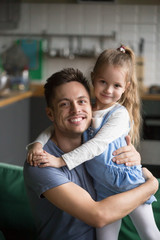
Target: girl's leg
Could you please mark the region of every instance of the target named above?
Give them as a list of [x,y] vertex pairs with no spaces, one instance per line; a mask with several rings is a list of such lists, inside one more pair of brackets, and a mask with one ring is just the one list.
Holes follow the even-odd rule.
[[97,240],[118,240],[118,237],[121,225],[121,220],[117,220],[119,221],[114,222],[111,224],[109,224],[101,228],[97,228],[96,230]]
[[144,205],[141,205],[128,215],[131,217],[132,221],[138,232],[141,239],[142,240],[156,240],[160,239],[160,231],[159,231],[155,222],[154,216],[153,214],[152,205],[146,204],[142,204]]

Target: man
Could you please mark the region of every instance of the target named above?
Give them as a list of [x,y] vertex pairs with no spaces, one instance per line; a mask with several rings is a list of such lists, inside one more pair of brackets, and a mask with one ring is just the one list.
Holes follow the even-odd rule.
[[[95,202],[95,193],[92,184],[92,180],[86,171],[83,164],[70,171],[67,167],[57,168],[45,167],[47,168],[31,167],[26,161],[24,168],[24,178],[29,198],[36,223],[38,239],[43,240],[55,240],[59,239],[69,240],[73,239],[78,240],[96,240],[94,227],[102,227],[123,217],[129,213],[149,198],[151,194],[154,194],[158,187],[158,181],[146,170],[148,179],[146,183],[137,188],[130,191],[112,196],[99,202]],[[44,150],[56,156],[61,156],[64,152],[68,152],[79,146],[82,142],[82,134],[90,125],[92,115],[90,102],[89,89],[85,79],[80,71],[72,69],[65,69],[52,75],[47,81],[44,87],[47,104],[46,112],[51,121],[54,122],[54,132],[52,137],[44,147]]]

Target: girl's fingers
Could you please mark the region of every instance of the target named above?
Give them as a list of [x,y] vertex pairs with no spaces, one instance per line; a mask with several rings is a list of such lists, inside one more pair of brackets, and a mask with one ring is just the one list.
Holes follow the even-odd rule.
[[50,166],[50,164],[48,163],[44,163],[37,166],[40,168],[42,168]]
[[131,146],[130,145],[128,146],[129,145],[122,147],[113,152],[114,157],[115,156],[118,155],[131,151]]
[[38,155],[33,155],[32,160],[35,161],[41,159],[45,159],[46,158],[46,154],[42,154]]
[[29,163],[32,167],[33,165],[32,157],[33,159],[32,153],[28,153],[27,158],[27,163]]

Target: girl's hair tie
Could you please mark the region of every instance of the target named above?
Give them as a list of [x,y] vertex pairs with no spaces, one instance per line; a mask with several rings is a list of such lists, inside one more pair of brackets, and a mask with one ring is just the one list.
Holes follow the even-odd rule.
[[126,51],[124,46],[122,45],[118,48],[116,49],[119,51],[125,53]]

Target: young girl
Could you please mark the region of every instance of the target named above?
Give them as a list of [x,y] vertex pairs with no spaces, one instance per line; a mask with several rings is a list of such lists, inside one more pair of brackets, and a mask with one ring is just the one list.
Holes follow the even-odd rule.
[[[131,137],[133,144],[138,144],[139,140],[140,114],[140,102],[138,92],[138,86],[135,71],[135,59],[133,51],[127,47],[121,46],[120,48],[105,50],[98,58],[91,75],[95,96],[95,103],[93,106],[93,114],[92,125],[84,134],[84,139],[85,143],[78,148],[69,153],[62,155],[62,158],[57,158],[45,152],[34,165],[43,163],[40,167],[50,166],[57,167],[56,162],[64,163],[71,169],[84,162],[89,173],[93,178],[94,185],[97,195],[97,201],[117,193],[123,192],[136,187],[145,181],[142,175],[141,166],[136,166],[128,167],[123,164],[119,165],[112,161],[113,156],[112,152],[117,149],[125,145],[126,145],[125,136],[129,133]],[[136,209],[129,214],[141,238],[145,240],[155,240],[160,239],[160,233],[156,225],[153,214],[151,203],[156,200],[154,196],[152,196],[147,202]],[[121,224],[121,220],[120,220],[97,230],[97,239],[100,240],[108,239],[117,240]],[[34,145],[29,154],[29,159],[37,152],[43,152],[39,146],[44,145],[51,136],[51,129],[49,129],[40,135],[36,142],[42,142]]]

